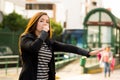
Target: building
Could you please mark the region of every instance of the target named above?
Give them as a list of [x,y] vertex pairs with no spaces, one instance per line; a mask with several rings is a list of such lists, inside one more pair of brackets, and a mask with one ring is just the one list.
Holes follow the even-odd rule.
[[14,0],[0,0],[0,9],[4,14],[8,14],[14,11],[14,10],[18,13],[23,15],[24,17],[29,18],[35,13],[39,11],[44,11],[48,13],[50,17],[54,19],[55,21],[60,22],[62,26],[66,28],[64,29],[83,29],[83,22],[84,18],[89,10],[93,9],[94,8],[102,6],[102,4],[101,0],[68,0],[70,1],[66,0],[22,0],[18,1]]

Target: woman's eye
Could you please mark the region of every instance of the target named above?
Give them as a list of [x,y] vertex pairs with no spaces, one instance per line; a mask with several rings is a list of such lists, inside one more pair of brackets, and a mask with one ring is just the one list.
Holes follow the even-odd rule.
[[39,22],[44,22],[49,23],[49,21],[40,20]]
[[39,21],[42,22],[44,21]]
[[49,21],[45,22],[48,23],[49,23]]

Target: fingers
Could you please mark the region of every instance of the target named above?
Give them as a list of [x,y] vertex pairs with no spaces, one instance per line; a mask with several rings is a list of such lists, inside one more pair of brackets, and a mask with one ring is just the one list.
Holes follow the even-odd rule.
[[43,30],[47,32],[49,31],[49,26],[43,26]]

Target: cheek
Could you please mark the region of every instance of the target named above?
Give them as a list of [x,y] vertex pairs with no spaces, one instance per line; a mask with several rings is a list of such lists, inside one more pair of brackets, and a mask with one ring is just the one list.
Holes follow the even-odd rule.
[[42,29],[42,25],[40,24],[38,24],[36,28],[38,29],[36,30],[41,30]]

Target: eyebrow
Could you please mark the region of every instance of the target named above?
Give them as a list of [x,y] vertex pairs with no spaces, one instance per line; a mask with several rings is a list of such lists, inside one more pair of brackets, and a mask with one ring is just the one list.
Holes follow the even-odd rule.
[[[39,19],[41,20],[45,20],[47,19],[41,18]],[[46,20],[49,21],[49,19]]]

